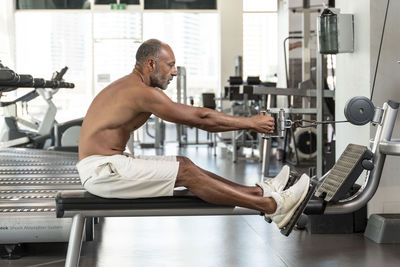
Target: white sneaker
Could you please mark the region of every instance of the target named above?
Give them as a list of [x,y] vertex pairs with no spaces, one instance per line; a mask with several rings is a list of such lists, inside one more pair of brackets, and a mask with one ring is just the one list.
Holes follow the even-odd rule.
[[269,178],[262,182],[256,184],[262,188],[264,193],[263,194],[264,197],[269,197],[271,196],[271,192],[281,192],[285,187],[288,181],[290,172],[290,168],[288,165],[284,165],[282,169],[278,174],[278,175],[273,178]]
[[274,214],[270,214],[268,215],[277,225],[279,229],[287,225],[293,215],[298,207],[302,202],[305,198],[309,189],[310,180],[309,175],[303,174],[299,180],[292,186],[288,189],[279,193],[280,192],[272,192],[271,195],[275,200],[277,204],[277,208]]

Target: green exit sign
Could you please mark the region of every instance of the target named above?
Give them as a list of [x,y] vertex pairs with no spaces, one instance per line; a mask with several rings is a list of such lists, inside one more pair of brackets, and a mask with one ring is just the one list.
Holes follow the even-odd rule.
[[110,7],[111,10],[126,10],[126,4],[111,4]]

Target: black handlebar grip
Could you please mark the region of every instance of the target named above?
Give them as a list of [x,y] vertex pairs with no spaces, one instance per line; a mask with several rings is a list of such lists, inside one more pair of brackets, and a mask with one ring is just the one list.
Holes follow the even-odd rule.
[[13,71],[8,69],[1,69],[0,72],[0,82],[12,82],[17,80],[18,79],[18,75]]
[[21,74],[22,75],[17,75],[18,77],[17,81],[7,82],[0,82],[0,86],[4,86],[27,87],[31,87],[33,82],[33,78],[31,75],[27,75]]
[[51,80],[46,80],[44,86],[42,87],[47,88],[55,88],[57,87],[57,83],[59,82]]
[[61,70],[61,71],[57,73],[56,78],[55,76],[54,80],[59,81],[61,81],[65,73],[67,72],[68,68],[67,66],[62,69]]
[[33,81],[34,81],[32,76],[30,75],[20,75],[20,79],[18,83],[16,84],[15,85],[15,86],[26,87],[32,87],[33,85]]
[[33,87],[38,88],[43,87],[45,84],[45,80],[41,78],[34,78]]
[[72,83],[64,82],[60,82],[59,87],[60,88],[74,88],[74,84]]

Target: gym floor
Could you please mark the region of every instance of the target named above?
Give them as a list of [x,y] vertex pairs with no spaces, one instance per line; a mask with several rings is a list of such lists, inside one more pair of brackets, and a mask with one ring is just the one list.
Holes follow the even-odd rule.
[[[150,217],[128,218],[107,218],[95,226],[95,241],[83,243],[80,266],[116,267],[133,266],[215,267],[297,266],[400,266],[400,245],[377,244],[367,239],[361,234],[329,235],[311,235],[304,231],[293,231],[289,237],[282,236],[274,224],[267,224],[261,216],[202,216],[197,217]],[[243,184],[252,185],[257,182],[261,174],[258,161],[251,159],[241,159],[234,165],[231,160],[231,155],[220,150],[215,158],[210,147],[203,146],[180,149],[175,146],[167,146],[165,154],[185,155],[198,165],[222,176]],[[23,266],[63,266],[67,247],[65,243],[24,244],[24,256],[16,260],[0,259],[0,266],[18,267]],[[134,153],[154,154],[154,149],[145,149]],[[271,172],[277,172],[280,168],[279,163],[273,163]]]

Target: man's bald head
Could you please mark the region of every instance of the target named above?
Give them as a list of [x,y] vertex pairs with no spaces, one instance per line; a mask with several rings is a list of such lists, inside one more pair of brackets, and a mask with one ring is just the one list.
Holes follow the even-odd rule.
[[153,87],[157,87],[161,89],[166,89],[173,77],[177,75],[177,70],[175,66],[175,57],[173,52],[171,48],[166,44],[156,39],[151,39],[144,42],[138,49],[136,56],[136,65],[134,71],[136,74],[140,76],[143,82],[148,81],[147,84]]
[[136,65],[140,67],[144,66],[148,58],[153,57],[157,60],[158,60],[163,47],[163,43],[160,41],[156,39],[149,39],[141,44],[137,51],[136,56]]

